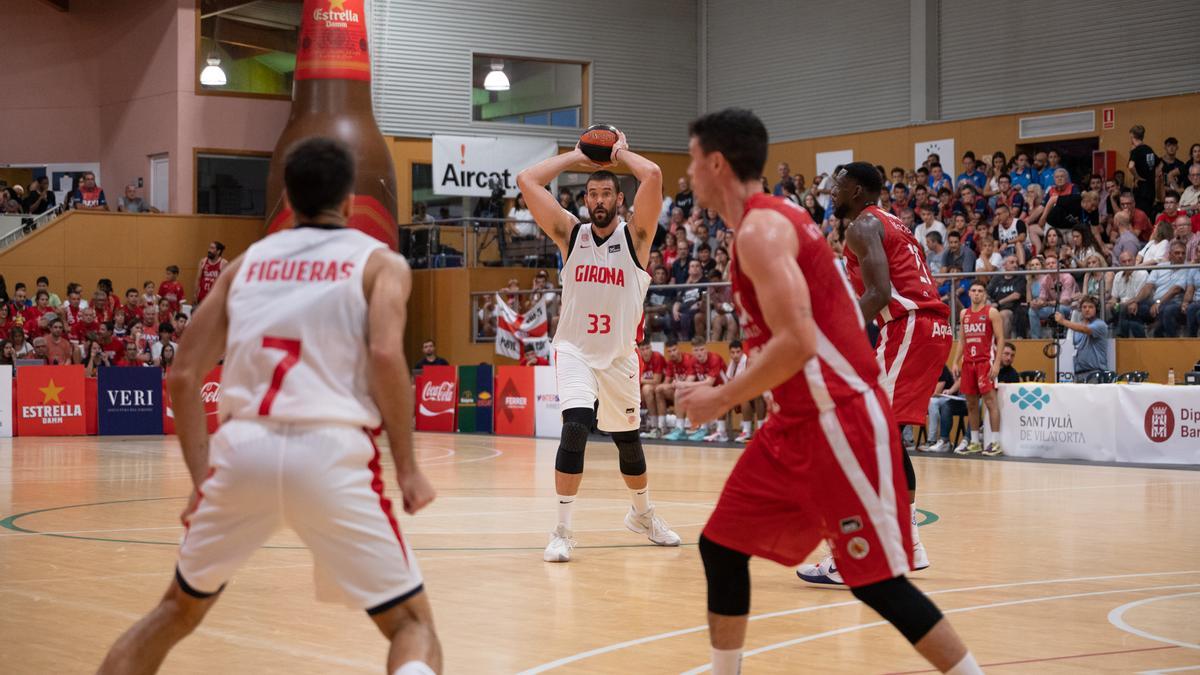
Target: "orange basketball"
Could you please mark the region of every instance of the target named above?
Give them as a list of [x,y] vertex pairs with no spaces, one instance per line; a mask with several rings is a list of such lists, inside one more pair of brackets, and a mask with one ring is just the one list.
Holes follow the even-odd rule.
[[598,163],[607,163],[611,161],[612,148],[618,139],[618,130],[613,126],[606,124],[596,124],[587,128],[581,136],[579,146],[582,152],[590,159]]

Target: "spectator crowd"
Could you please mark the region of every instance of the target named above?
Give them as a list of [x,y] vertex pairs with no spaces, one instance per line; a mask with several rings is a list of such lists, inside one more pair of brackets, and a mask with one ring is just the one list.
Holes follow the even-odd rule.
[[[152,206],[138,195],[138,188],[133,185],[126,185],[122,194],[111,204],[103,188],[97,184],[95,174],[89,171],[81,173],[72,180],[72,187],[66,194],[66,198],[62,206],[66,209],[73,209],[97,211],[113,211],[129,213],[160,213],[158,209]],[[9,186],[6,182],[0,182],[0,213],[38,215],[54,210],[59,206],[56,194],[51,188],[49,176],[43,175],[26,185],[18,184]]]

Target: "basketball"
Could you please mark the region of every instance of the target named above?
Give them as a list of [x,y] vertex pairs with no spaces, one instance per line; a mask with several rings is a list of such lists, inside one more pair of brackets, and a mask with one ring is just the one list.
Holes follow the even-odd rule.
[[610,124],[595,124],[586,129],[580,137],[579,147],[588,158],[597,163],[607,163],[611,161],[612,149],[618,138],[618,130]]

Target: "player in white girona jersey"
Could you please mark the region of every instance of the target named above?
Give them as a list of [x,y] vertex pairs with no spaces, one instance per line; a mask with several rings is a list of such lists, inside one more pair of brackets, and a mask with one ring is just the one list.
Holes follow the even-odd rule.
[[[168,379],[180,443],[195,489],[180,519],[185,527],[174,578],[160,604],[114,643],[99,673],[155,672],[173,646],[198,625],[237,568],[281,526],[293,529],[313,553],[320,600],[337,600],[367,612],[391,643],[386,672],[403,675],[429,675],[442,669],[441,649],[432,624],[432,612],[411,547],[403,539],[383,487],[379,453],[369,430],[382,424],[387,434],[406,513],[415,513],[434,499],[434,490],[415,463],[412,446],[412,395],[403,348],[406,305],[411,285],[407,263],[372,237],[344,227],[353,210],[354,161],[345,145],[325,138],[310,138],[295,145],[286,159],[285,188],[299,225],[264,238],[227,267],[194,317]],[[221,427],[209,442],[201,399],[202,379],[224,354]]]
[[[556,461],[555,483],[558,500],[558,522],[543,556],[546,562],[568,562],[575,543],[571,532],[574,502],[581,483],[587,437],[595,420],[602,431],[610,432],[619,452],[619,467],[634,502],[624,521],[627,528],[662,546],[678,546],[680,539],[655,512],[649,497],[644,455],[639,436],[640,395],[636,346],[650,276],[645,271],[661,205],[662,172],[656,164],[629,150],[624,134],[619,133],[608,167],[624,162],[639,182],[631,224],[618,219],[616,213],[624,198],[615,175],[589,160],[579,148],[547,159],[521,172],[516,180],[539,227],[557,244],[564,258],[562,310],[555,338],[557,379],[563,425]],[[597,168],[586,183],[586,204],[593,223],[583,224],[566,210],[543,187],[564,171],[580,163]],[[598,421],[594,408],[599,401]]]

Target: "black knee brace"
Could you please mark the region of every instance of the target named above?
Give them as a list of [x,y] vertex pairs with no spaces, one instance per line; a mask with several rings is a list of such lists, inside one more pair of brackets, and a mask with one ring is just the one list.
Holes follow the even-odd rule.
[[933,628],[943,616],[939,609],[920,591],[909,582],[906,577],[901,576],[889,580],[851,589],[854,596],[870,607],[899,630],[911,644],[915,644]]
[[563,411],[563,425],[560,439],[560,443],[556,456],[556,471],[568,474],[579,474],[583,472],[584,462],[584,454],[588,436],[595,417],[594,411],[589,408],[572,408]]
[[742,616],[749,614],[750,604],[750,580],[748,564],[750,556],[726,547],[712,541],[702,534],[699,540],[699,549],[705,570],[708,593],[708,611],[723,616]]
[[611,436],[619,451],[619,460],[620,472],[627,476],[639,476],[645,474],[647,468],[643,450],[637,429],[632,431],[613,432]]
[[902,458],[906,479],[907,485],[910,495],[910,500],[915,500],[916,480],[915,471],[910,457],[907,451],[902,449]]

